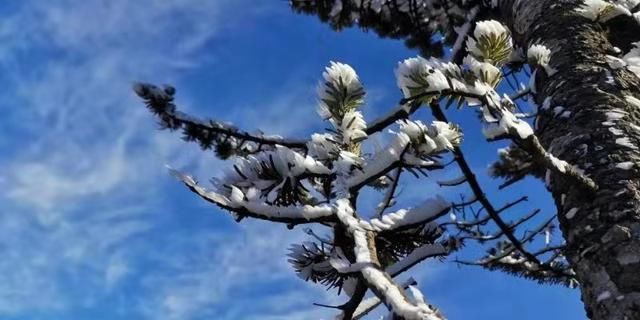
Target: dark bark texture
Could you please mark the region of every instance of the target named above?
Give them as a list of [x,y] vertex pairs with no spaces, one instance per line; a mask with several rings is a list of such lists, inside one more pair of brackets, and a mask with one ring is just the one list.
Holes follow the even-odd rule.
[[[537,92],[534,97],[540,106],[548,96],[552,99],[551,108],[539,114],[537,134],[547,150],[581,169],[596,182],[599,188],[595,193],[586,192],[562,176],[551,174],[550,187],[558,209],[558,218],[567,243],[565,254],[577,274],[587,314],[593,320],[607,320],[640,319],[640,151],[640,106],[633,102],[640,94],[640,80],[625,69],[612,69],[605,60],[606,55],[615,53],[608,28],[578,15],[575,9],[584,1],[576,0],[522,0],[502,4],[503,17],[514,33],[514,41],[523,47],[540,42],[552,50],[551,65],[558,73],[548,75],[538,72],[536,82]],[[552,109],[559,106],[572,113],[569,118],[558,118]]]

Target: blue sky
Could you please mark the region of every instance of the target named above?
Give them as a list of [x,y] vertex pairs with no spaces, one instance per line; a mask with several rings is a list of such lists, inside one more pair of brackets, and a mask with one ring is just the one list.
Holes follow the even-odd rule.
[[[311,302],[338,303],[344,299],[297,278],[286,262],[286,247],[305,238],[301,231],[252,221],[235,224],[229,216],[201,201],[166,173],[165,163],[192,173],[203,180],[221,173],[225,165],[193,145],[183,143],[176,134],[158,131],[155,121],[129,89],[134,80],[174,84],[178,89],[178,101],[184,111],[236,123],[245,128],[261,128],[264,132],[303,137],[324,127],[315,114],[315,86],[325,65],[331,60],[349,63],[357,70],[367,90],[366,119],[372,119],[394,105],[400,97],[393,74],[396,62],[416,54],[397,41],[380,39],[353,29],[337,34],[313,17],[294,15],[283,1],[241,0],[159,0],[13,1],[0,4],[0,111],[0,247],[0,319],[331,319],[332,311],[312,306]],[[452,319],[585,319],[577,291],[554,286],[542,286],[509,276],[448,263],[427,263],[413,273],[428,299]],[[499,204],[529,192],[533,203],[550,213],[555,209],[538,181],[528,181],[499,195],[485,172],[500,145],[483,143],[475,116],[470,111],[451,111],[451,118],[462,124],[466,134],[463,146],[493,199]],[[439,190],[431,182],[406,180],[402,198],[410,205],[439,191],[452,198],[465,189]],[[453,168],[439,175],[451,177],[457,175]]]

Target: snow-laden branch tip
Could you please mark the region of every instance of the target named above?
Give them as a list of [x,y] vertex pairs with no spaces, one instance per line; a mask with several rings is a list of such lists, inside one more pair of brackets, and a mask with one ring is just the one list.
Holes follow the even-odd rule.
[[454,147],[459,145],[462,139],[462,134],[457,126],[447,123],[439,121],[434,121],[428,126],[419,121],[402,120],[398,122],[401,131],[410,137],[412,146],[415,150],[417,155],[427,155],[436,154],[448,150],[452,150]]
[[[439,92],[450,88],[447,78],[441,70],[434,65],[433,60],[427,60],[419,56],[414,58],[410,58],[398,63],[398,66],[395,71],[398,86],[402,91],[406,99],[412,97],[429,92]],[[430,102],[431,96],[425,96],[421,99],[425,101]]]
[[275,150],[262,152],[257,154],[237,159],[232,167],[218,183],[221,192],[226,193],[230,184],[242,189],[246,193],[261,199],[265,199],[269,203],[281,205],[289,205],[299,202],[300,195],[308,193],[302,188],[301,180],[308,176],[328,176],[332,171],[319,161],[308,155],[303,155],[286,147],[276,146]]
[[326,133],[322,134],[316,133],[312,135],[311,140],[307,144],[308,151],[310,156],[321,161],[333,160],[337,158],[340,152],[340,146],[336,136],[334,134]]
[[[527,51],[527,60],[530,65],[534,68],[543,68],[548,76],[554,75],[558,71],[550,66],[551,56],[552,52],[548,47],[542,44],[534,44],[529,47]],[[535,75],[532,75],[532,81],[535,81]]]
[[[467,55],[463,60],[463,64],[470,70],[477,79],[493,88],[494,88],[499,84],[502,79],[502,74],[501,70],[494,65],[490,63],[486,62],[481,62],[471,55]],[[478,88],[482,88],[481,86],[477,86]]]
[[545,46],[541,44],[534,44],[529,47],[527,51],[527,59],[529,63],[535,66],[543,66],[547,65],[550,61],[551,54],[551,50]]
[[363,99],[365,94],[364,90],[358,76],[352,67],[343,63],[331,61],[329,66],[326,67],[322,75],[324,80],[317,86],[317,93],[320,100],[319,113],[322,118],[330,120],[337,129],[345,114],[358,108],[364,103]]
[[473,37],[468,37],[466,44],[467,51],[477,59],[495,65],[502,65],[510,59],[513,48],[513,44],[509,30],[504,25],[494,20],[478,21],[473,33]]

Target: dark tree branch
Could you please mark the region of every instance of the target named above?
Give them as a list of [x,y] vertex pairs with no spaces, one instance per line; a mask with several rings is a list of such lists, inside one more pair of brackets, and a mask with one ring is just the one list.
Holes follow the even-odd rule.
[[[294,149],[307,150],[306,141],[273,137],[265,137],[261,135],[254,135],[227,124],[212,120],[202,121],[187,115],[177,110],[174,100],[175,89],[171,87],[160,88],[150,84],[140,84],[134,85],[134,90],[145,102],[147,106],[160,120],[163,128],[173,130],[182,129],[185,140],[198,142],[202,148],[206,150],[215,147],[222,159],[229,153],[253,153],[261,150],[263,146],[271,146],[280,145]],[[248,142],[256,144],[248,147]]]
[[[537,264],[541,264],[536,257],[527,251],[525,249],[521,242],[516,238],[508,224],[503,221],[498,212],[493,206],[486,196],[473,172],[465,159],[464,155],[459,147],[455,147],[453,151],[454,157],[455,160],[462,172],[466,177],[470,187],[475,196],[485,209],[490,217],[518,251],[519,251],[531,261]],[[430,106],[434,117],[440,121],[447,122],[449,121],[437,102],[432,102]]]

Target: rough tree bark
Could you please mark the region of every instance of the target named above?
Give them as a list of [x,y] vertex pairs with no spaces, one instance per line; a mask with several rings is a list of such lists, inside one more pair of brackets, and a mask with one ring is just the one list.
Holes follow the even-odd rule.
[[[535,100],[540,106],[547,97],[551,97],[551,109],[540,112],[536,133],[548,151],[582,169],[597,183],[599,190],[593,195],[552,174],[550,188],[557,206],[560,225],[567,243],[565,254],[577,274],[587,314],[593,320],[640,319],[640,150],[640,105],[634,97],[640,97],[640,79],[625,69],[613,69],[607,64],[605,56],[614,52],[615,31],[609,32],[602,26],[578,15],[575,10],[584,1],[578,0],[551,0],[519,1],[502,2],[502,16],[514,34],[514,41],[524,47],[530,44],[542,43],[553,51],[550,65],[558,71],[551,76],[537,74]],[[557,117],[553,110],[557,105],[572,113],[568,119]]]

